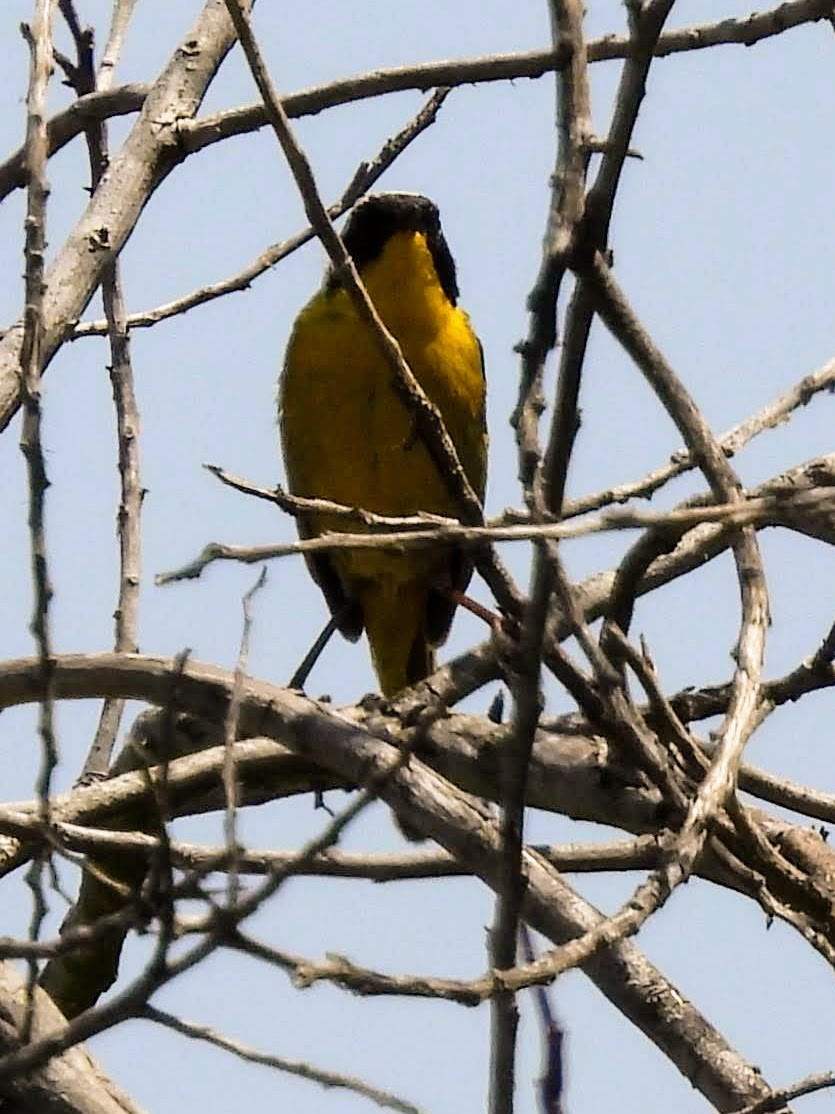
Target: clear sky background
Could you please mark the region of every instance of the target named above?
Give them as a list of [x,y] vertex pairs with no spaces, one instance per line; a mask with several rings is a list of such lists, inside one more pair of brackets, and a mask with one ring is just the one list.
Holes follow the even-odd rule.
[[[611,233],[617,278],[717,432],[736,423],[833,356],[835,122],[832,112],[835,34],[822,23],[749,48],[729,46],[656,62],[634,140],[644,159],[628,163]],[[268,487],[282,477],[275,426],[275,384],[292,319],[320,281],[324,252],[314,242],[240,293],[133,336],[145,498],[141,650],[157,655],[191,648],[195,658],[231,667],[239,649],[242,595],[257,575],[252,567],[214,566],[199,581],[156,589],[152,576],[190,560],[208,540],[255,543],[290,539],[294,524],[267,506],[221,487],[200,465],[213,461]],[[436,199],[458,267],[461,292],[487,353],[491,445],[488,513],[519,503],[515,451],[507,418],[516,398],[519,361],[512,348],[526,333],[525,299],[537,272],[554,152],[554,80],[549,77],[455,90],[436,123],[385,176],[379,188],[421,191]],[[439,1114],[485,1108],[489,1011],[407,1000],[361,1000],[322,985],[300,994],[279,971],[220,954],[158,995],[158,1004],[266,1051],[361,1076]],[[751,903],[695,879],[640,934],[638,945],[775,1086],[834,1066],[832,972],[791,930],[765,921]],[[104,341],[86,339],[65,347],[48,371],[45,388],[49,547],[55,595],[51,616],[58,651],[110,649],[117,574],[114,424]],[[267,246],[304,225],[301,205],[272,133],[266,131],[210,147],[177,170],[151,200],[121,260],[129,310],[146,309],[236,272]],[[500,0],[307,0],[303,5],[260,2],[254,21],[278,89],[288,92],[383,66],[547,47],[546,4]],[[477,882],[371,884],[295,879],[249,927],[279,947],[317,958],[332,950],[381,969],[472,978],[484,971],[484,931],[492,917],[492,896]],[[118,1082],[154,1114],[280,1109],[297,1113],[370,1110],[364,1100],[269,1072],[137,1021],[93,1041],[91,1049]],[[567,1035],[568,1109],[572,1114],[677,1112],[700,1114],[708,1105],[648,1041],[619,1016],[581,973],[572,972],[552,992]],[[583,384],[583,420],[570,479],[571,496],[637,478],[666,460],[680,441],[641,377],[596,325]],[[645,633],[667,689],[726,680],[739,618],[732,561],[722,559],[639,605],[633,631]],[[797,536],[762,537],[773,602],[766,673],[777,676],[811,653],[832,622],[833,553]],[[326,200],[336,200],[355,170],[421,106],[421,94],[403,93],[336,109],[296,123]],[[284,682],[325,619],[325,605],[298,558],[270,565],[268,587],[258,596],[250,672]],[[2,654],[10,658],[32,654],[25,480],[16,424],[0,441],[0,557]],[[831,693],[775,713],[749,745],[748,761],[828,791],[835,790]],[[833,399],[825,396],[747,449],[736,465],[751,485],[832,449]],[[197,0],[139,3],[116,80],[153,81],[201,8]],[[0,87],[0,150],[11,151],[24,137],[27,51],[17,29],[32,5],[6,0],[0,13],[5,79]],[[86,203],[87,153],[79,141],[50,162],[49,242],[55,252]],[[254,846],[293,847],[318,830],[323,818],[306,798],[245,812],[242,835]],[[31,710],[0,717],[0,769],[7,798],[30,798],[39,755]],[[375,686],[365,646],[334,641],[312,675],[308,691],[350,703]],[[12,322],[22,310],[22,193],[0,206],[0,322]],[[69,787],[80,768],[99,709],[91,704],[59,709],[60,785]],[[519,1114],[532,1113],[541,1048],[530,1001],[525,1000],[519,1063]],[[564,557],[576,577],[611,567],[632,539],[623,535],[567,545]],[[236,50],[209,91],[203,112],[253,101],[256,90]],[[382,849],[400,845],[383,806],[375,806],[348,832],[345,847]],[[549,816],[533,816],[531,837],[552,842],[610,837],[612,833]],[[671,27],[748,14],[746,2],[679,2]],[[613,911],[638,881],[631,877],[571,880],[602,909]],[[592,67],[594,127],[605,135],[619,62]],[[601,0],[589,5],[588,36],[624,30],[623,4]],[[30,899],[6,882],[0,933],[25,932]],[[463,615],[445,652],[451,655],[485,636],[479,623]],[[174,826],[182,837],[220,841],[220,824],[204,819]],[[105,37],[110,3],[79,0],[79,12]],[[530,552],[521,544],[504,555],[525,587]],[[125,971],[137,970],[149,946],[140,939],[128,948]],[[804,1114],[832,1110],[831,1094],[802,1099]],[[695,488],[691,480],[666,490],[657,505],[668,505]],[[70,99],[56,79],[50,92],[53,111]],[[131,126],[128,118],[110,127],[114,146]],[[549,709],[568,707],[560,692],[549,690]],[[473,703],[484,711],[492,689]]]

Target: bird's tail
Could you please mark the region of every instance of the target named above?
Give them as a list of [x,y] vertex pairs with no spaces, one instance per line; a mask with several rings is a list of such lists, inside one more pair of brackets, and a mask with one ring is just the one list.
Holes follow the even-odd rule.
[[391,581],[381,578],[368,584],[361,593],[364,623],[367,631],[374,667],[384,696],[391,696],[403,689],[420,681],[435,669],[435,654],[426,637],[425,626],[427,602],[427,588],[410,581]]

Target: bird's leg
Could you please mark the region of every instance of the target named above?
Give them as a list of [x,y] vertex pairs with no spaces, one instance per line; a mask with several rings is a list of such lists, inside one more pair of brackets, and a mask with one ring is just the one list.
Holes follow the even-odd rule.
[[333,634],[338,628],[339,615],[331,617],[310,648],[290,679],[287,687],[302,691],[310,673]]
[[439,590],[447,599],[478,617],[499,634],[508,634],[507,618],[474,600],[466,594],[455,588],[446,587]]
[[[338,628],[339,615],[331,616],[290,679],[288,687],[292,689],[303,690],[305,684],[310,673],[330,639]],[[316,789],[314,793],[314,809],[324,809],[329,815],[334,816],[333,812],[325,803],[323,790]]]

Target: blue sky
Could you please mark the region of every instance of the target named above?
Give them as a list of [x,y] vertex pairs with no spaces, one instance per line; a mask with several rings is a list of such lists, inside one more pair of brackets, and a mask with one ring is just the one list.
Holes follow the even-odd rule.
[[[748,49],[730,46],[657,62],[634,140],[644,159],[628,162],[610,236],[618,281],[718,432],[733,425],[833,356],[833,30],[820,23]],[[251,289],[132,336],[143,431],[144,565],[140,643],[146,653],[171,654],[188,645],[197,659],[232,666],[240,640],[241,596],[255,578],[252,568],[214,567],[197,582],[155,589],[152,576],[189,560],[209,540],[251,543],[290,539],[292,521],[221,486],[200,465],[212,461],[268,486],[282,477],[275,427],[275,383],[292,319],[320,281],[324,253],[315,242],[258,280]],[[553,157],[553,79],[456,89],[433,126],[384,177],[380,188],[423,191],[437,201],[458,267],[463,301],[484,343],[489,384],[490,464],[488,512],[519,504],[515,452],[507,417],[515,401],[519,361],[512,348],[526,333],[525,299],[537,272]],[[484,1108],[489,1011],[412,1001],[364,1001],[323,986],[299,994],[281,973],[221,954],[159,995],[159,1004],[262,1049],[365,1077],[436,1113]],[[751,904],[696,880],[642,930],[638,945],[776,1086],[832,1066],[832,975],[796,935],[778,923],[769,931]],[[47,373],[44,402],[54,637],[60,651],[108,650],[116,585],[114,433],[104,342],[86,339],[65,347]],[[266,130],[210,148],[180,167],[153,197],[122,257],[128,308],[145,309],[236,272],[267,246],[303,225],[302,208],[273,136]],[[287,92],[382,66],[544,47],[549,42],[545,3],[441,1],[262,3],[254,21],[278,88]],[[466,977],[481,974],[492,899],[477,882],[369,884],[295,879],[250,927],[275,945],[316,957],[333,950],[382,969]],[[156,1114],[192,1109],[225,1112],[246,1092],[248,1108],[352,1112],[367,1102],[258,1069],[138,1022],[98,1038],[91,1047],[113,1077]],[[570,1114],[709,1109],[652,1045],[616,1014],[581,974],[560,980],[553,995],[567,1032]],[[582,388],[583,421],[569,483],[575,496],[640,476],[679,447],[677,435],[634,367],[596,325]],[[667,689],[726,679],[739,615],[732,563],[722,559],[639,605],[634,630],[645,633]],[[781,534],[762,538],[774,610],[766,672],[779,675],[811,652],[831,623],[832,554],[817,543]],[[326,201],[336,200],[354,173],[423,103],[415,92],[325,112],[296,124]],[[257,676],[284,682],[323,622],[325,606],[298,558],[271,565],[267,589],[258,596],[250,669]],[[31,654],[24,476],[15,425],[0,441],[4,657]],[[776,713],[750,743],[749,760],[822,789],[835,789],[828,735],[834,701],[825,693]],[[825,396],[745,451],[736,466],[751,485],[832,448],[833,399]],[[117,80],[152,80],[200,9],[198,2],[139,4]],[[0,15],[8,74],[0,92],[3,151],[22,139],[27,52],[16,26],[31,14],[28,2],[7,0]],[[86,203],[86,153],[78,142],[50,163],[49,242],[54,252]],[[365,647],[334,641],[311,677],[309,691],[349,702],[375,686]],[[0,764],[9,798],[30,797],[39,753],[29,711],[0,717]],[[294,847],[322,823],[306,799],[246,812],[243,833],[255,846]],[[10,323],[21,310],[23,196],[17,194],[0,206],[0,319]],[[98,709],[80,704],[60,711],[61,783],[69,786],[80,766]],[[570,544],[564,557],[576,577],[612,566],[631,539],[621,535]],[[252,80],[235,50],[208,95],[204,112],[256,100]],[[537,1028],[526,1001],[520,1050],[518,1111],[532,1113],[539,1053]],[[348,832],[347,847],[394,847],[398,839],[380,805]],[[530,820],[533,838],[554,841],[606,838],[598,829],[539,814]],[[677,3],[671,26],[748,14],[745,3]],[[593,119],[605,135],[618,63],[593,66]],[[572,879],[603,910],[615,909],[637,880]],[[622,4],[598,0],[588,15],[588,36],[623,30]],[[8,884],[0,932],[22,931],[28,918],[27,895]],[[484,636],[477,621],[461,616],[446,651],[451,655]],[[220,824],[201,819],[175,825],[182,837],[219,841]],[[505,555],[524,586],[530,552],[518,545]],[[78,5],[104,36],[109,3]],[[662,507],[695,489],[682,480],[658,498]],[[136,970],[149,945],[140,939],[130,947],[125,967]],[[832,1107],[825,1095],[802,1100],[808,1114]],[[65,105],[70,94],[55,81],[50,104]],[[131,125],[127,119],[112,125],[114,145]],[[548,707],[567,707],[555,689]]]

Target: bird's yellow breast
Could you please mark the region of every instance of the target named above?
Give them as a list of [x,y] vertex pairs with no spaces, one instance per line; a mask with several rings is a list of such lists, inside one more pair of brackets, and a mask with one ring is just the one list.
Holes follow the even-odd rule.
[[[393,385],[393,373],[369,327],[360,320],[347,293],[339,287],[320,291],[300,313],[289,343],[280,396],[281,419],[289,486],[295,494],[322,497],[388,515],[404,515],[422,511],[454,515],[457,509]],[[362,278],[385,325],[397,339],[418,382],[439,409],[473,488],[483,496],[486,461],[484,425],[484,381],[480,348],[466,313],[450,303],[438,282],[430,252],[421,232],[399,232],[389,239],[380,257],[364,267]],[[335,562],[343,576],[366,578],[412,573],[426,566],[427,555],[402,558],[392,567],[392,555],[358,551],[340,554]],[[314,530],[345,529],[345,523],[321,517],[312,524]]]

